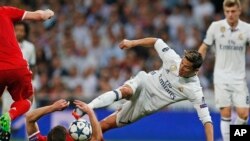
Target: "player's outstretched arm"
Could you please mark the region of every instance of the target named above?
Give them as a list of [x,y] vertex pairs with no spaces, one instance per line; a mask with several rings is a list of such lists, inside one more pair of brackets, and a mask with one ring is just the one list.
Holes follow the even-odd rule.
[[37,120],[38,120],[43,116],[47,114],[51,113],[55,111],[58,111],[63,110],[68,107],[69,103],[65,100],[63,99],[61,99],[57,101],[52,104],[53,105],[46,106],[39,108],[27,113],[26,116],[26,120],[27,132],[28,136],[29,136],[37,132],[38,130],[39,132],[39,128],[37,124]]
[[101,128],[99,123],[93,110],[85,103],[81,101],[77,100],[75,100],[74,103],[76,106],[76,107],[85,112],[88,114],[92,128],[93,132],[92,136],[90,141],[103,141],[103,136]]
[[48,9],[47,10],[43,10],[31,11],[26,11],[25,16],[24,14],[23,20],[30,20],[43,21],[49,19],[53,16],[54,16],[54,12],[52,10]]
[[208,122],[204,124],[205,132],[206,136],[206,140],[209,141],[214,141],[214,135],[213,128],[213,124],[210,122]]
[[137,46],[150,47],[154,47],[154,45],[157,40],[157,38],[144,38],[142,39],[134,40],[130,40],[124,39],[124,40],[120,42],[119,47],[122,49],[127,49]]
[[205,43],[202,43],[202,44],[199,48],[198,52],[201,53],[203,60],[205,59],[208,47]]

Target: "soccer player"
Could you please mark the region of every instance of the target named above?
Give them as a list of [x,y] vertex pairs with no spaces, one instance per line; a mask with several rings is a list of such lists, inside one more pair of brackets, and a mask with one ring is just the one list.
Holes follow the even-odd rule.
[[250,25],[245,22],[241,21],[239,18],[241,11],[241,5],[239,0],[224,0],[223,5],[225,19],[218,21],[213,22],[208,29],[204,40],[202,45],[200,46],[199,51],[202,55],[204,60],[207,51],[209,47],[214,45],[216,54],[215,55],[216,59],[214,69],[214,79],[215,101],[217,107],[220,108],[221,121],[220,122],[221,133],[224,141],[229,141],[229,126],[231,122],[231,112],[235,107],[237,115],[235,122],[232,124],[239,124],[237,125],[247,124],[249,115],[249,95],[246,81],[245,60],[246,48],[250,40]]
[[[67,129],[65,129],[65,127],[59,125],[55,127],[48,133],[47,138],[46,136],[42,136],[39,130],[39,125],[38,127],[37,121],[43,116],[53,112],[62,110],[68,107],[69,104],[70,103],[63,99],[61,99],[51,104],[53,105],[46,106],[39,108],[27,113],[26,116],[26,125],[27,133],[29,137],[29,141],[73,141],[73,140],[68,133]],[[103,141],[103,137],[102,133],[101,128],[93,110],[92,109],[88,107],[88,105],[78,100],[75,100],[74,103],[77,107],[88,114],[92,128],[93,133],[91,137],[90,141]]]
[[[149,115],[173,103],[184,100],[189,100],[197,111],[199,117],[204,126],[207,141],[213,141],[214,138],[213,133],[213,126],[209,111],[205,101],[199,79],[197,75],[198,70],[202,63],[202,55],[196,51],[186,51],[184,57],[182,58],[161,39],[153,38],[142,38],[144,39],[132,40],[128,40],[124,39],[120,44],[120,49],[127,49],[138,46],[149,47],[154,47],[158,53],[163,63],[161,69],[147,73],[143,71],[139,72],[136,76],[117,89],[104,93],[92,101],[88,105],[93,109],[107,106],[118,100],[124,98],[129,100],[125,103],[124,103],[121,109],[106,118],[100,122],[103,132],[113,128],[124,126],[134,122],[145,116]],[[78,114],[80,114],[78,110]]]
[[[33,77],[31,78],[34,78],[35,71],[36,57],[35,47],[34,44],[27,40],[28,39],[29,29],[30,29],[28,24],[25,22],[21,21],[14,23],[14,27],[16,36],[19,46],[21,49],[23,56],[27,61],[30,69],[32,71]],[[2,96],[2,113],[3,113],[7,112],[10,108],[11,103],[13,103],[13,101],[7,90],[5,90]],[[35,99],[33,99],[33,103],[31,108],[35,109]]]
[[6,87],[11,96],[14,101],[11,106],[11,108],[8,112],[3,114],[0,118],[0,140],[9,140],[10,134],[11,125],[11,121],[28,111],[30,107],[33,95],[33,88],[31,83],[32,75],[28,67],[27,61],[23,57],[21,50],[16,39],[14,30],[13,23],[22,20],[31,20],[42,21],[46,20],[50,18],[54,15],[54,12],[50,10],[38,10],[33,12],[20,9],[13,7],[6,6],[2,6],[0,9],[0,24],[1,22],[0,31],[0,97]]

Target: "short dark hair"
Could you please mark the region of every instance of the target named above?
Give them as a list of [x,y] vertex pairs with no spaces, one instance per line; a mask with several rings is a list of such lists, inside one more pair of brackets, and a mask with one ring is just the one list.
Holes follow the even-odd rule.
[[194,65],[192,66],[194,70],[195,69],[200,68],[201,64],[202,66],[203,60],[202,55],[196,50],[188,50],[190,51],[185,51],[184,57]]
[[47,141],[66,141],[67,129],[66,131],[65,127],[59,125],[57,126],[52,129],[51,130],[48,134],[47,137]]
[[27,23],[23,21],[17,21],[19,22],[15,22],[14,25],[15,26],[21,25],[24,26],[25,33],[25,37],[23,38],[28,39],[29,34],[30,30],[30,28],[28,24],[29,23]]

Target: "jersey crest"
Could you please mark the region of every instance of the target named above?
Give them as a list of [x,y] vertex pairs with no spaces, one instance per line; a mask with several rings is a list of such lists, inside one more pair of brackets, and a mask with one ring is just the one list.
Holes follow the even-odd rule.
[[170,68],[171,73],[172,72],[176,70],[177,70],[177,66],[175,65],[171,65]]
[[243,34],[241,32],[238,37],[239,40],[243,40]]

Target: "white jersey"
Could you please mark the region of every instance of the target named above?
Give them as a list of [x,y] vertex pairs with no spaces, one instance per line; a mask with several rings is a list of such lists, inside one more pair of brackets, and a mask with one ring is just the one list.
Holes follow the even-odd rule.
[[27,61],[29,65],[35,65],[36,61],[36,54],[34,45],[30,42],[26,40],[22,41],[24,42],[19,43],[21,50],[23,54],[23,56]]
[[245,66],[246,62],[245,61],[246,47],[250,40],[250,25],[244,22],[239,20],[237,27],[233,30],[231,28],[227,22],[225,18],[224,20],[217,21],[212,23],[208,29],[204,40],[205,41],[203,42],[209,46],[215,45],[215,50],[216,58],[214,70],[214,83],[240,84],[244,83],[244,82],[246,78],[246,70]]
[[192,77],[188,78],[184,78],[179,76],[179,68],[181,61],[180,56],[176,54],[174,50],[170,48],[167,44],[160,39],[158,39],[155,44],[155,48],[163,62],[163,66],[160,70],[147,73],[143,72],[138,73],[134,79],[128,80],[125,84],[129,85],[133,89],[134,93],[131,99],[131,101],[127,102],[120,112],[122,114],[118,114],[118,119],[120,123],[132,122],[144,116],[152,113],[161,109],[170,104],[180,101],[185,100],[189,100],[194,106],[197,112],[200,119],[203,123],[207,122],[211,122],[211,118],[205,101],[199,79],[196,75]]

